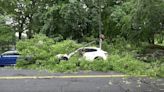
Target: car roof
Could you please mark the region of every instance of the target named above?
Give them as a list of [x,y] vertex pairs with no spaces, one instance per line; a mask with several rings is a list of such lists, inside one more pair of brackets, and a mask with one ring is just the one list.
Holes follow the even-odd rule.
[[83,47],[80,49],[99,49],[101,48],[93,47]]
[[17,53],[19,52],[15,50],[13,51],[7,51],[3,53],[2,52],[2,56],[4,54],[16,53]]

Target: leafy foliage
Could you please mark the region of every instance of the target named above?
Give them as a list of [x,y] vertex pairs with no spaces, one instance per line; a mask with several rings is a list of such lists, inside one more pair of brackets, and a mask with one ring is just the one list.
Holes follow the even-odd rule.
[[16,46],[19,52],[24,56],[29,56],[29,55],[33,58],[33,62],[38,62],[36,61],[40,62],[40,60],[46,60],[44,61],[52,60],[48,58],[52,58],[54,54],[52,53],[54,52],[51,52],[53,49],[51,45],[55,44],[53,43],[55,42],[51,39],[45,36],[46,35],[38,34],[40,35],[35,35],[33,39],[28,39],[17,42],[17,46]]
[[[61,41],[63,42],[56,42],[55,44],[55,41],[53,39],[49,38],[46,36],[42,34],[38,34],[33,36],[35,37],[31,39],[21,40],[19,42],[18,41],[16,46],[17,48],[17,49],[20,53],[22,55],[25,57],[30,57],[32,58],[31,61],[27,62],[30,64],[43,65],[47,63],[45,62],[51,62],[58,63],[58,60],[54,57],[58,54],[64,53],[68,53],[69,55],[69,52],[76,50],[80,45],[75,42],[71,40]],[[27,64],[26,62],[25,65]],[[22,66],[22,63],[21,64]]]
[[0,14],[0,53],[2,49],[2,51],[5,51],[5,48],[9,49],[9,45],[14,45],[15,43],[14,31],[12,30],[11,26],[5,24],[6,18],[5,16],[4,18],[4,16]]
[[14,40],[14,32],[13,31],[9,26],[5,25],[0,25],[0,44],[2,45],[6,45],[13,42]]
[[92,62],[87,61],[77,55],[72,56],[68,61],[63,61],[59,62],[54,56],[60,53],[69,53],[75,50],[81,46],[81,45],[71,40],[67,40],[60,42],[55,42],[51,39],[46,37],[45,35],[39,34],[40,35],[35,35],[33,39],[20,41],[17,43],[17,47],[20,52],[25,56],[26,55],[31,55],[33,59],[31,59],[33,60],[28,62],[26,61],[18,61],[16,66],[18,67],[16,68],[34,69],[41,70],[45,70],[49,72],[75,72],[80,70],[93,71],[101,71],[106,72],[111,71],[115,71],[132,75],[144,75],[160,77],[164,77],[163,74],[163,61],[162,59],[159,61],[148,63],[141,61],[135,58],[136,51],[140,51],[140,47],[136,49],[136,46],[132,46],[123,38],[117,38],[110,46],[107,41],[103,43],[108,45],[103,45],[104,47],[102,48],[107,49],[108,53],[109,51],[109,56],[108,60],[104,61],[100,60],[96,60]]
[[[121,36],[131,41],[154,43],[154,35],[158,34],[163,33],[163,10],[164,6],[163,4],[163,0],[152,0],[148,1],[142,0],[62,0],[64,1],[54,0],[55,1],[49,0],[11,0],[6,1],[4,0],[0,0],[1,10],[7,14],[11,15],[11,17],[15,23],[14,29],[20,33],[26,30],[29,38],[30,38],[36,33],[43,33],[50,37],[55,37],[59,35],[62,35],[64,39],[70,38],[76,40],[80,42],[84,41],[85,38],[93,36],[93,37],[97,38],[99,34],[98,30],[99,20],[100,19],[100,24],[102,27],[102,31],[108,40],[112,38],[117,38],[117,35]],[[101,18],[99,18],[99,14],[101,14]],[[19,38],[21,38],[21,34],[20,36]]]
[[[0,17],[0,34],[2,35],[0,38],[0,42],[4,43],[11,40],[13,34],[11,29],[19,33],[19,39],[21,39],[21,33],[25,31],[27,34],[29,39],[20,41],[17,44],[17,48],[23,56],[32,55],[33,59],[31,62],[19,62],[17,66],[30,68],[35,69],[48,69],[48,71],[59,71],[63,72],[68,71],[75,71],[79,69],[101,71],[115,70],[116,71],[133,74],[145,74],[153,76],[161,76],[163,71],[161,60],[155,60],[151,63],[146,63],[141,61],[134,58],[136,52],[141,50],[145,44],[163,44],[164,26],[164,14],[163,16],[164,9],[164,5],[163,0],[0,0],[0,15],[9,15],[13,22],[13,24],[11,27],[4,25],[5,21]],[[108,61],[103,62],[99,61],[91,62],[81,61],[79,62],[78,58],[74,58],[68,62],[63,62],[59,64],[55,64],[58,62],[55,58],[55,55],[61,53],[69,53],[77,48],[81,46],[72,40],[75,40],[79,42],[92,41],[97,39],[99,35],[99,28],[105,36],[105,40],[103,43],[103,48],[109,52],[110,56]],[[64,41],[58,42],[53,40],[57,37],[62,37]],[[34,35],[39,33],[43,33],[39,35]],[[65,40],[70,38],[71,40]],[[161,63],[156,63],[159,61]],[[145,72],[142,70],[146,70]]]
[[70,40],[65,40],[61,42],[56,42],[55,45],[52,46],[52,47],[54,51],[53,53],[56,54],[63,54],[67,53],[68,54],[74,51],[83,45],[78,44],[74,41]]

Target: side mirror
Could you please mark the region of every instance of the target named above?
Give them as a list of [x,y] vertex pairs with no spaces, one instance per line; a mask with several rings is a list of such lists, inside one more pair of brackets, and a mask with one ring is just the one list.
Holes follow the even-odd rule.
[[3,55],[0,55],[0,57],[3,57]]

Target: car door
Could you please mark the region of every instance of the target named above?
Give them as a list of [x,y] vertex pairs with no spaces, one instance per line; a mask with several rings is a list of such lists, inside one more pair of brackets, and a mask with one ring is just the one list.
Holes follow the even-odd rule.
[[14,52],[13,54],[9,54],[1,55],[0,58],[0,65],[12,65],[16,64],[16,62],[18,55],[17,56]]
[[85,51],[84,56],[87,60],[92,60],[90,61],[94,60],[94,59],[96,55],[96,51],[98,50],[91,48],[87,48],[83,51]]

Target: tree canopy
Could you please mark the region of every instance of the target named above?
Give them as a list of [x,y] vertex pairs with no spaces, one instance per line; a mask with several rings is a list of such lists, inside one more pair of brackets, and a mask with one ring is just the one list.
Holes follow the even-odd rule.
[[[0,11],[5,15],[9,15],[13,22],[12,29],[19,33],[19,39],[21,39],[21,32],[25,31],[30,39],[36,33],[41,33],[45,34],[50,37],[56,37],[61,36],[65,39],[69,38],[74,40],[83,41],[89,38],[99,38],[99,21],[100,19],[100,24],[102,28],[100,29],[105,36],[107,40],[111,40],[111,38],[115,38],[121,36],[128,40],[138,42],[143,41],[151,43],[154,43],[154,36],[157,34],[163,34],[164,28],[164,0],[61,0],[5,0],[0,0]],[[99,14],[101,14],[101,18],[99,18]]]

